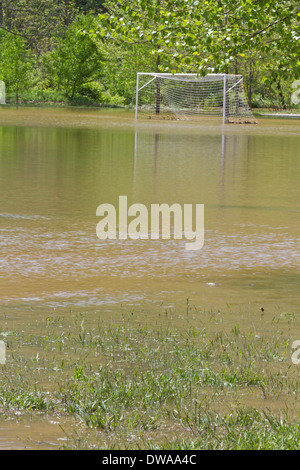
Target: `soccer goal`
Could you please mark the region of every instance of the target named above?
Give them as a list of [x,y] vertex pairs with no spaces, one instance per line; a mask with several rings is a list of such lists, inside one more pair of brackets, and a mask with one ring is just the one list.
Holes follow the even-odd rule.
[[203,117],[220,117],[223,123],[251,123],[256,122],[248,103],[243,84],[243,76],[239,75],[217,74],[209,74],[203,77],[196,74],[139,73],[138,72],[136,88],[136,118],[161,119],[176,119],[185,120]]

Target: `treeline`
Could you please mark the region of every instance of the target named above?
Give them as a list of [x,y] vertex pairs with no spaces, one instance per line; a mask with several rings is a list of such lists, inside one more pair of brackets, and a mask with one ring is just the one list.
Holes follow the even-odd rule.
[[136,77],[137,71],[190,72],[204,74],[210,72],[222,72],[243,74],[248,97],[253,107],[270,107],[287,109],[292,106],[293,83],[300,77],[299,47],[300,43],[300,10],[298,0],[281,2],[273,0],[250,1],[246,0],[218,1],[214,0],[5,0],[0,0],[0,79],[6,83],[7,101],[12,103],[65,102],[81,105],[134,105]]

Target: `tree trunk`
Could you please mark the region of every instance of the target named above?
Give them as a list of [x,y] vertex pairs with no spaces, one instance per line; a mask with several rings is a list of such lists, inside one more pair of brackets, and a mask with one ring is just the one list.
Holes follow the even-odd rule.
[[286,110],[287,108],[287,104],[286,106],[284,95],[281,87],[281,83],[279,77],[277,80],[277,87],[279,94],[280,100],[282,107],[282,109]]
[[0,0],[0,26],[3,26],[3,0]]
[[18,107],[19,101],[19,80],[17,80],[16,89],[16,104]]

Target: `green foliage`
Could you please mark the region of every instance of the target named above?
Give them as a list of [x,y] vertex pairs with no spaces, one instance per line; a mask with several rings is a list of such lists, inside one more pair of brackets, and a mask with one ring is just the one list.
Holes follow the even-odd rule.
[[18,104],[20,92],[28,87],[28,86],[31,81],[33,72],[35,65],[34,57],[23,38],[19,36],[13,36],[1,30],[0,39],[1,79],[5,82],[8,96],[12,96],[14,93],[16,102]]
[[110,90],[110,94],[123,96],[126,104],[133,103],[135,99],[136,83],[136,73],[139,71],[152,71],[156,69],[156,59],[150,52],[149,44],[138,45],[117,45],[108,43],[106,47],[107,54],[111,60],[104,62],[103,77],[102,81],[106,89]]
[[40,82],[33,86],[34,87],[29,87],[23,90],[21,95],[23,103],[38,103],[42,102],[47,103],[59,103],[65,102],[65,97],[63,93],[50,87],[51,86],[45,86],[44,82]]
[[85,12],[93,11],[96,12],[102,11],[104,8],[104,6],[105,0],[75,0],[75,3],[77,7],[78,7],[80,11]]
[[238,55],[257,48],[266,53],[273,51],[275,41],[277,50],[284,51],[285,55],[281,59],[282,63],[288,60],[294,71],[299,68],[298,59],[299,29],[299,4],[295,0],[282,3],[276,0],[255,2],[231,0],[219,2],[212,0],[146,0],[135,0],[129,4],[123,0],[117,0],[116,7],[106,15],[101,15],[99,27],[95,33],[102,37],[123,43],[146,44],[151,45],[151,51],[157,58],[172,54],[173,59],[183,68],[197,70],[202,73],[209,71],[226,71]]
[[[19,93],[47,98],[58,94],[69,101],[82,100],[101,102],[105,104],[119,103],[130,104],[134,102],[137,71],[194,72],[201,74],[223,72],[243,74],[249,101],[255,103],[272,103],[281,108],[289,108],[291,101],[291,83],[300,76],[299,46],[300,38],[300,8],[298,0],[288,0],[284,3],[277,0],[262,0],[254,2],[247,0],[131,0],[54,0],[0,0],[1,57],[3,61],[1,75],[7,85],[9,95],[14,92],[17,101]],[[98,84],[88,87],[90,81]]]
[[91,103],[99,103],[105,105],[118,106],[122,106],[125,102],[125,98],[118,95],[113,95],[107,90],[105,90],[103,84],[95,81],[89,83],[85,83],[79,90],[79,96],[85,97],[89,99]]
[[46,72],[55,87],[63,91],[65,95],[69,100],[73,100],[82,85],[101,76],[101,68],[104,58],[103,54],[93,39],[87,35],[81,34],[80,30],[91,26],[92,21],[91,17],[78,16],[77,18],[67,30],[64,38],[59,41],[57,47],[45,56],[45,66]]
[[23,37],[34,51],[39,55],[44,51],[52,47],[53,41],[57,37],[61,37],[66,26],[70,25],[74,19],[78,11],[73,0],[1,0],[0,5],[0,27],[14,35]]
[[[126,0],[107,1],[105,5],[108,12],[99,16],[98,27],[87,34],[104,42],[107,48],[113,48],[117,51],[118,59],[107,64],[107,75],[115,77],[113,81],[119,83],[127,102],[133,99],[134,91],[132,84],[128,88],[122,78],[127,76],[127,83],[133,84],[136,71],[197,72],[203,75],[209,72],[216,73],[243,73],[246,79],[246,85],[250,103],[258,82],[262,85],[262,79],[266,77],[270,82],[272,92],[282,107],[287,107],[291,98],[287,90],[286,81],[291,81],[300,74],[300,63],[298,54],[300,35],[299,21],[300,9],[298,2],[293,0],[283,3],[276,0],[255,2],[247,1],[229,1],[217,2],[213,0],[134,0],[129,4]],[[143,53],[149,59],[148,66],[136,61],[136,55]],[[135,51],[132,55],[132,67],[127,74],[127,60],[130,56],[130,50]],[[263,70],[264,76],[257,71]]]

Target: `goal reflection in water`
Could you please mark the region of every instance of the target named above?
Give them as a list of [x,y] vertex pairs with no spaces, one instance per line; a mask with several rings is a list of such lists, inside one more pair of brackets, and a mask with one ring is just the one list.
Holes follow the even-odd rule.
[[200,253],[184,253],[180,246],[170,243],[163,246],[165,254],[157,247],[157,255],[162,264],[156,263],[158,279],[163,267],[180,291],[189,292],[205,305],[211,301],[221,306],[224,301],[233,304],[262,303],[271,296],[273,306],[290,303],[295,309],[299,262],[298,252],[299,248],[298,231],[296,222],[297,202],[289,195],[290,188],[296,188],[296,176],[291,174],[284,156],[288,154],[292,160],[296,160],[296,139],[285,136],[266,135],[260,130],[257,134],[256,127],[242,127],[239,131],[221,132],[221,126],[199,126],[195,132],[196,126],[183,126],[178,122],[177,132],[170,133],[169,126],[163,123],[160,129],[135,130],[134,188],[133,201],[151,201],[156,203],[205,204],[205,243]]
[[[155,183],[157,176],[160,153],[160,145],[162,151],[164,153],[166,144],[163,143],[163,137],[159,132],[155,132],[152,134],[139,133],[137,129],[135,131],[134,160],[134,181],[136,183],[138,162],[144,164],[145,154],[144,146],[149,149],[152,147],[151,151],[153,162],[153,183]],[[242,144],[236,135],[228,136],[223,133],[218,138],[219,142],[216,146],[214,157],[220,161],[220,180],[219,189],[221,192],[221,200],[224,196],[223,192],[224,190],[224,181],[226,165],[226,153],[230,155],[230,158],[236,160],[238,156],[239,148]],[[249,135],[244,144],[244,150],[247,149],[247,155],[249,159]],[[212,138],[205,139],[203,135],[199,143],[199,148],[205,147],[204,143],[206,139],[208,141]],[[142,140],[139,147],[139,139]],[[177,142],[174,147],[177,148]],[[170,143],[167,144],[169,147]]]

